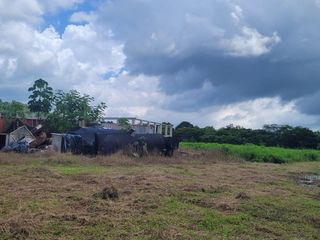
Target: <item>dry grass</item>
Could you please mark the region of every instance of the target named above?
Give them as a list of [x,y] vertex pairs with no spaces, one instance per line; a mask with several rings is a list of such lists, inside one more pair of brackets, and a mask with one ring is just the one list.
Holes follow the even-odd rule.
[[[154,155],[140,159],[136,159],[120,154],[107,157],[98,157],[94,158],[64,154],[40,153],[28,155],[0,153],[0,239],[213,239],[290,239],[294,238],[307,239],[317,239],[320,235],[319,200],[320,192],[318,186],[305,187],[298,184],[297,177],[307,172],[320,173],[320,163],[303,163],[283,165],[248,163],[219,151],[187,151],[176,153],[172,159]],[[119,193],[119,199],[115,200],[100,199],[97,194],[105,188],[115,186]],[[304,228],[303,232],[298,230]]]

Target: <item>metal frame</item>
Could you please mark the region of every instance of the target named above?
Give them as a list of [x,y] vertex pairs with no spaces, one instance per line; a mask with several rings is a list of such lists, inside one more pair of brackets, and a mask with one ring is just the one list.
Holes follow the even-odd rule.
[[[161,134],[165,136],[166,137],[172,137],[173,131],[173,125],[171,124],[160,123],[152,121],[146,120],[141,119],[133,117],[106,117],[102,119],[105,123],[111,121],[116,121],[120,119],[127,119],[132,127],[134,128],[136,126],[149,126],[149,127],[153,126],[153,132],[149,134]],[[117,122],[114,123],[117,124]]]

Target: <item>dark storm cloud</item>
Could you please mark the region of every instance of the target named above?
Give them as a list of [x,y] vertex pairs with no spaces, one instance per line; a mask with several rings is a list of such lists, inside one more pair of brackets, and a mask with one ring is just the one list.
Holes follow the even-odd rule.
[[124,52],[127,57],[126,65],[132,74],[143,74],[160,77],[160,88],[169,95],[167,107],[179,109],[192,109],[217,104],[234,102],[262,97],[269,97],[280,96],[284,101],[299,99],[299,107],[307,113],[320,114],[320,108],[314,107],[314,103],[320,100],[318,90],[320,86],[320,32],[319,28],[320,16],[320,9],[316,0],[250,0],[204,0],[200,1],[188,0],[113,0],[109,0],[100,8],[99,20],[102,26],[108,25],[112,30],[115,37],[124,42]]
[[312,94],[304,97],[303,98],[298,100],[297,103],[298,107],[304,111],[305,113],[313,115],[319,115],[320,113],[320,108],[319,104],[320,96],[320,91],[317,92]]

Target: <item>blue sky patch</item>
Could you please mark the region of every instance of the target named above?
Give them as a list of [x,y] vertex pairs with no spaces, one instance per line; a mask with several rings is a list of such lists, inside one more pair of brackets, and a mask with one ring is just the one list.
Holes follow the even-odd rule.
[[92,0],[90,1],[85,1],[82,3],[74,6],[73,8],[69,9],[63,9],[58,11],[46,13],[43,17],[44,19],[44,23],[42,27],[44,29],[48,27],[49,26],[53,26],[57,32],[61,35],[63,34],[65,29],[70,23],[70,17],[71,17],[73,13],[81,11],[86,12],[94,11],[102,0]]

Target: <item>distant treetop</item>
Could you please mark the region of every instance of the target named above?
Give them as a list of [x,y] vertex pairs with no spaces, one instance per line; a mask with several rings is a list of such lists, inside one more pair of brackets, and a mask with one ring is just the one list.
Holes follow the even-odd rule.
[[176,129],[183,128],[192,128],[195,126],[189,122],[185,121],[181,122],[176,128]]

